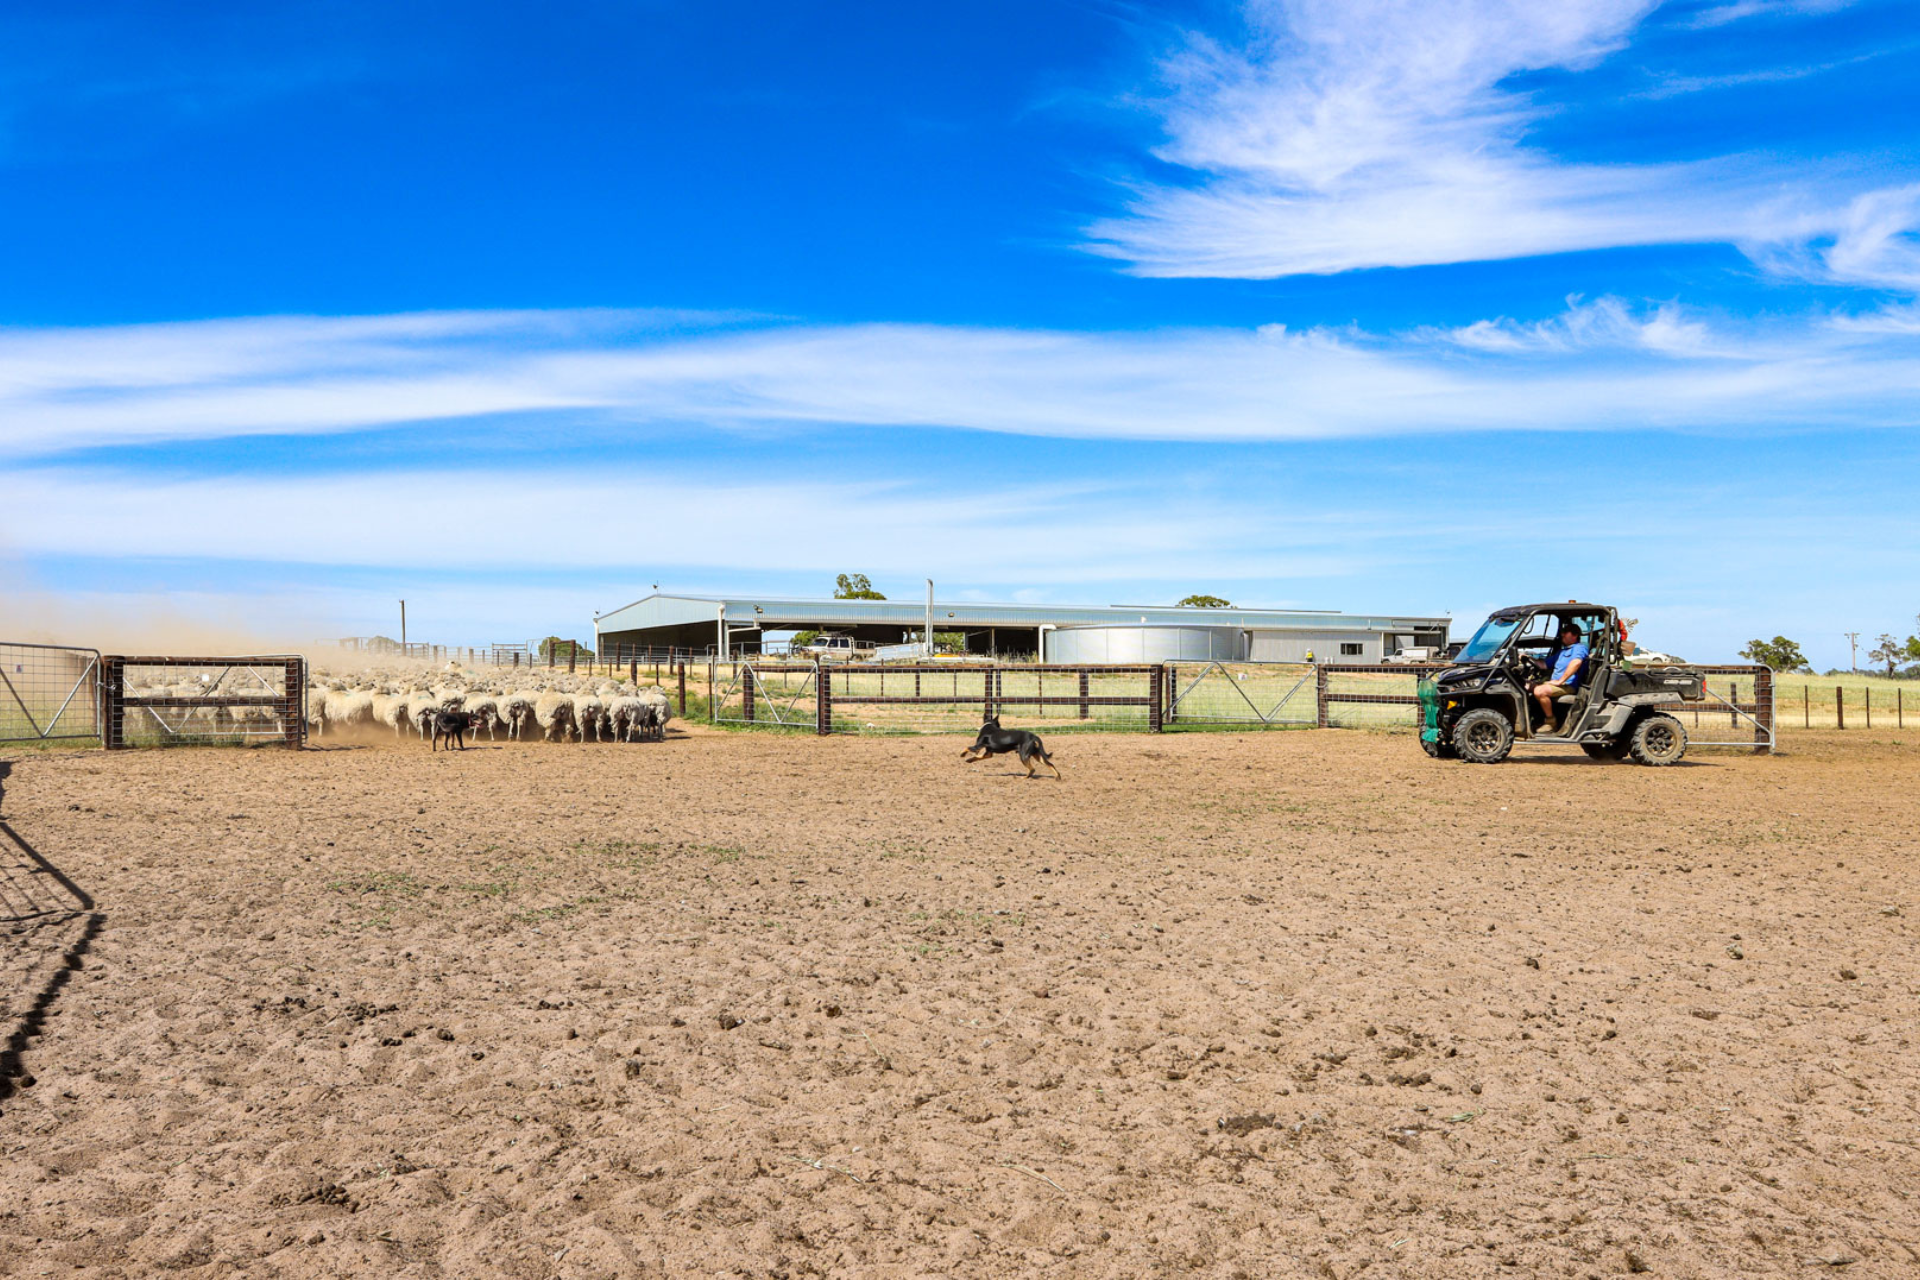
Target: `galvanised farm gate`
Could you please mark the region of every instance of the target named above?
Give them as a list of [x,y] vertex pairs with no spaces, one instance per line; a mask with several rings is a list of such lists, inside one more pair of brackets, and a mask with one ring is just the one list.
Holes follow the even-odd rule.
[[246,656],[104,656],[92,648],[0,641],[0,743],[67,743],[117,749],[137,746],[230,743],[272,743],[298,748],[306,742],[307,661],[298,655]]

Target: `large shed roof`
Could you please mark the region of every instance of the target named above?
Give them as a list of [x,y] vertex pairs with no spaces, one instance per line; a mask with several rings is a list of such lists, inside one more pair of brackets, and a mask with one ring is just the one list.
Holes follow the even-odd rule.
[[[1238,608],[1207,609],[1148,605],[1069,606],[1042,604],[983,603],[966,600],[934,600],[935,628],[1072,626],[1141,624],[1230,626],[1272,630],[1400,632],[1445,629],[1451,620],[1444,616],[1358,615],[1329,611]],[[730,627],[758,626],[767,630],[866,625],[896,625],[911,629],[925,621],[925,599],[876,600],[800,598],[769,596],[703,596],[655,594],[596,617],[596,630],[611,633],[683,626],[725,618]]]

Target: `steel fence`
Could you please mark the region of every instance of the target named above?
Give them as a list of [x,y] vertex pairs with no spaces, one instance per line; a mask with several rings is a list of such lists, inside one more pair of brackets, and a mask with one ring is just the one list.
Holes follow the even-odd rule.
[[1163,726],[1163,670],[1159,666],[930,664],[881,666],[742,662],[718,677],[709,712],[713,722],[805,730],[814,733],[973,733],[985,718],[998,717],[1006,727],[1133,729],[1159,731]]
[[100,738],[99,674],[101,657],[96,649],[18,642],[0,642],[0,742],[92,742]]
[[295,748],[305,745],[307,730],[306,703],[308,688],[306,659],[295,654],[215,657],[109,655],[100,659],[102,741],[107,749],[159,745],[272,742]]

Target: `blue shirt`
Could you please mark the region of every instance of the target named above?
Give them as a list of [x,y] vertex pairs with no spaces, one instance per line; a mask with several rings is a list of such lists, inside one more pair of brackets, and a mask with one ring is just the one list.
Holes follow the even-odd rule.
[[[1553,672],[1552,682],[1568,688],[1577,687],[1580,676],[1584,674],[1584,661],[1590,654],[1589,645],[1577,641],[1559,652]],[[1568,678],[1568,668],[1577,660],[1583,663],[1581,671]]]

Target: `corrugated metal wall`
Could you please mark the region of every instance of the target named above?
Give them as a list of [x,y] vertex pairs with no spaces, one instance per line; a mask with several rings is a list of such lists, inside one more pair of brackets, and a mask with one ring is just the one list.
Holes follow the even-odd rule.
[[1043,662],[1064,664],[1087,663],[1097,664],[1214,661],[1233,662],[1246,660],[1245,633],[1236,627],[1168,626],[1115,626],[1065,628],[1043,632]]
[[1310,650],[1316,661],[1327,663],[1360,663],[1379,662],[1385,656],[1384,637],[1379,633],[1333,630],[1317,632],[1295,631],[1255,631],[1250,632],[1248,660],[1254,662],[1305,662]]

